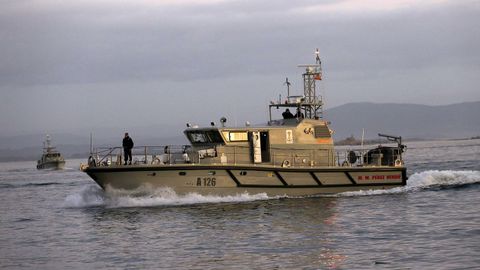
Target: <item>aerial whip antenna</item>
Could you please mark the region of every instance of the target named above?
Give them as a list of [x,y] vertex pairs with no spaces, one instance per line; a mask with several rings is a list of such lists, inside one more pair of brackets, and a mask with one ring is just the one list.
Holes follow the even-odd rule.
[[317,48],[315,52],[316,58],[316,65],[319,65],[316,67],[314,79],[317,80],[322,80],[322,75],[321,62],[319,54],[319,49]]
[[290,87],[291,83],[288,81],[288,77],[287,77],[284,84],[287,85],[287,99],[290,95]]

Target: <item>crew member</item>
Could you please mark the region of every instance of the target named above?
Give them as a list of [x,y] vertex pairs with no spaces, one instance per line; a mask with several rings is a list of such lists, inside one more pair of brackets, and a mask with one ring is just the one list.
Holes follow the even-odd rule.
[[294,117],[297,118],[304,118],[304,115],[298,107],[297,110],[297,111]]
[[290,112],[288,108],[287,108],[285,112],[282,113],[283,118],[285,119],[289,119],[294,118],[294,115]]
[[122,144],[124,151],[124,165],[128,165],[127,164],[128,161],[130,166],[132,163],[132,149],[134,145],[133,140],[130,138],[128,133],[125,133],[124,140],[123,138]]

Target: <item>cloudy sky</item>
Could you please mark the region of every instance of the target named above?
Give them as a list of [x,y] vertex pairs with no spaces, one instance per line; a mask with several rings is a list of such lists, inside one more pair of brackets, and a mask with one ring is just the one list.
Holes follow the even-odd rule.
[[[300,94],[302,70],[296,65],[314,62],[314,48],[320,48],[325,79],[319,86],[329,108],[352,102],[383,102],[437,105],[480,100],[480,0],[296,0],[244,1],[236,0],[96,0],[74,1],[46,0],[2,0],[0,14],[0,136],[50,132],[90,133],[102,129],[116,130],[150,128],[156,132],[166,126],[183,127],[187,121],[204,125],[225,115],[230,123],[263,122],[267,116],[266,103],[286,93],[283,83],[286,76],[293,84],[293,89]],[[166,131],[173,135],[182,130]]]

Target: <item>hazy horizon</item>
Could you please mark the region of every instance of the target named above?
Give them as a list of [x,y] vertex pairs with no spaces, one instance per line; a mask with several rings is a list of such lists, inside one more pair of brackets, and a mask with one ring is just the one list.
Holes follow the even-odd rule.
[[[28,137],[36,136],[38,141],[44,141],[46,135],[56,135],[76,137],[89,138],[90,133],[92,133],[94,137],[99,137],[103,141],[116,138],[123,138],[124,132],[128,132],[133,135],[140,134],[141,137],[150,139],[155,138],[167,138],[183,137],[183,131],[186,127],[186,123],[174,121],[173,122],[160,125],[156,124],[150,124],[132,125],[128,128],[114,124],[101,126],[91,126],[90,128],[78,127],[80,128],[65,131],[51,130],[42,130],[35,132],[10,135],[0,135],[1,138]],[[422,106],[437,107],[471,103],[480,103],[480,99],[479,101],[472,101],[457,103],[442,105],[432,105],[413,103],[390,103],[368,102],[354,102],[340,105],[329,109],[330,110],[341,108],[347,105],[368,103],[377,104],[382,104],[415,105]],[[202,127],[209,126],[211,121],[214,121],[218,126],[219,122],[219,119],[204,119],[203,121],[197,122],[187,122]],[[260,117],[258,122],[251,122],[252,125],[266,124],[268,116],[266,112],[264,116]],[[242,126],[246,123],[234,122],[231,119],[227,119],[227,126]],[[330,120],[328,116],[328,109],[325,113],[325,119]],[[281,117],[280,113],[278,113],[278,119],[282,118]],[[267,108],[268,104],[263,107]],[[34,145],[38,146],[38,143]]]

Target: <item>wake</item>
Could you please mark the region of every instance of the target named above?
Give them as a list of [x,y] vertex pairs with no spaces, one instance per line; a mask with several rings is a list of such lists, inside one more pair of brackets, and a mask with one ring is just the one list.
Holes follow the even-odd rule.
[[[265,193],[253,194],[244,193],[231,196],[202,195],[195,193],[191,193],[184,195],[179,195],[169,188],[153,188],[149,186],[143,186],[137,189],[131,191],[114,189],[110,189],[106,192],[96,185],[91,185],[83,187],[78,193],[67,196],[64,203],[64,207],[69,208],[80,208],[97,207],[114,208],[137,207],[174,206],[211,203],[221,203],[244,202],[284,198],[288,196],[278,197],[280,196],[270,197]],[[371,190],[348,192],[332,195],[324,195],[328,197],[340,197],[363,196],[404,193],[439,188],[447,188],[480,183],[480,171],[454,171],[446,170],[444,171],[432,170],[413,174],[408,180],[406,186],[382,190]]]
[[143,186],[135,190],[131,191],[111,189],[106,192],[97,186],[92,185],[83,188],[79,193],[70,195],[65,199],[64,206],[68,208],[104,207],[109,208],[142,207],[169,206],[174,206],[198,204],[213,203],[247,202],[252,201],[273,199],[273,197],[269,197],[264,193],[252,195],[245,193],[239,194],[232,196],[224,196],[202,195],[195,193],[191,193],[184,195],[178,195],[170,188],[152,188],[148,186]]
[[436,170],[429,170],[411,175],[407,181],[407,186],[383,190],[371,190],[350,192],[346,192],[335,195],[336,196],[365,196],[372,195],[391,194],[411,192],[426,190],[437,188],[452,188],[465,185],[480,183],[480,171],[456,171],[446,170],[442,171]]

